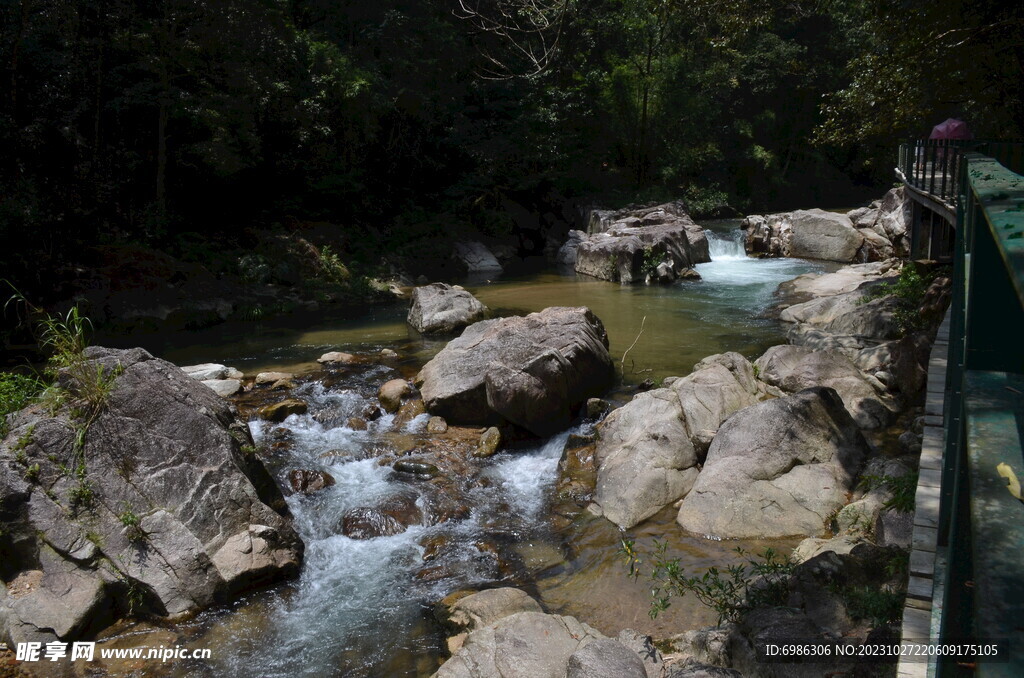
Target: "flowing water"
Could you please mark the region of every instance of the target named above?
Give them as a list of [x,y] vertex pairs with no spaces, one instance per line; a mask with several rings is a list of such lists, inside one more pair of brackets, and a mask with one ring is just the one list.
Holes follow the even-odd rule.
[[[553,520],[551,506],[558,461],[570,432],[587,432],[587,423],[521,450],[501,453],[480,463],[477,480],[466,488],[467,519],[415,526],[399,534],[358,541],[342,535],[338,525],[346,511],[416,487],[377,462],[381,446],[424,435],[425,414],[397,428],[391,415],[372,422],[364,432],[343,424],[374,402],[378,385],[400,373],[409,375],[445,344],[413,335],[404,325],[404,309],[376,309],[359,318],[322,322],[302,328],[265,325],[260,333],[220,328],[192,335],[192,346],[150,348],[175,363],[223,362],[251,373],[267,367],[304,371],[326,349],[368,354],[390,346],[407,356],[398,369],[382,365],[363,366],[331,384],[305,382],[294,394],[310,403],[308,414],[290,416],[281,426],[256,420],[249,423],[258,444],[287,439],[288,452],[270,463],[279,480],[293,468],[328,471],[338,482],[312,496],[292,495],[287,499],[307,552],[299,579],[175,626],[181,644],[215,650],[210,663],[178,665],[171,674],[230,676],[429,676],[443,659],[444,634],[431,617],[429,606],[451,591],[503,582],[526,586],[550,611],[576,615],[608,635],[628,626],[658,636],[715,622],[714,615],[694,601],[681,601],[655,621],[646,618],[647,586],[628,580],[615,549],[623,535],[635,539],[641,548],[651,548],[655,539],[664,539],[689,567],[698,569],[729,561],[734,545],[678,535],[670,509],[624,535],[608,522],[582,514],[570,522]],[[499,313],[535,311],[551,305],[588,305],[606,324],[614,359],[622,364],[625,383],[688,374],[697,360],[730,349],[752,357],[782,338],[778,324],[764,316],[777,283],[823,266],[800,260],[758,260],[745,257],[735,221],[708,225],[712,262],[696,266],[703,279],[664,287],[625,286],[553,272],[500,280],[470,288],[486,304]],[[424,562],[430,543],[448,544],[428,566]]]

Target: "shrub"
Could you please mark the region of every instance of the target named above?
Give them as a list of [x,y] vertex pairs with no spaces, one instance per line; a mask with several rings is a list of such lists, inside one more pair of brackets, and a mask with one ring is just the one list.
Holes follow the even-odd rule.
[[[736,553],[747,561],[729,566],[723,571],[715,567],[710,568],[701,576],[687,577],[678,558],[666,558],[667,542],[657,542],[652,560],[653,570],[646,576],[651,585],[652,604],[649,613],[652,619],[670,606],[672,598],[692,593],[705,605],[715,610],[718,615],[718,624],[736,621],[747,612],[759,607],[784,605],[788,594],[788,579],[794,565],[770,548],[758,557],[748,557],[749,553],[740,547],[735,548]],[[621,551],[626,557],[630,575],[635,579],[641,575],[641,561],[634,548],[634,541],[622,540]]]
[[42,381],[34,377],[13,373],[1,372],[0,377],[0,437],[7,435],[6,415],[17,411],[25,407],[43,391],[45,387]]
[[886,508],[891,508],[904,513],[908,513],[914,510],[918,476],[916,473],[907,473],[899,476],[867,474],[862,477],[859,483],[861,489],[868,491],[880,487],[887,489],[893,496],[882,505]]

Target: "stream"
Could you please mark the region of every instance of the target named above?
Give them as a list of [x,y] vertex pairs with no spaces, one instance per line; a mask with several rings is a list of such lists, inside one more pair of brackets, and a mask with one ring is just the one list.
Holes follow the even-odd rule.
[[[399,534],[357,541],[339,533],[343,513],[402,491],[416,491],[416,480],[405,480],[377,461],[382,449],[407,447],[425,435],[426,414],[396,426],[393,414],[371,421],[366,431],[350,429],[347,422],[376,400],[377,387],[389,378],[411,375],[446,343],[419,337],[404,325],[404,308],[372,309],[361,317],[297,327],[268,324],[260,329],[223,327],[190,334],[189,341],[146,347],[178,365],[217,361],[252,373],[268,368],[301,373],[319,368],[314,359],[329,349],[368,354],[388,346],[404,356],[399,365],[366,364],[326,383],[306,380],[292,393],[309,403],[309,413],[291,416],[281,425],[254,419],[249,423],[256,443],[266,448],[287,440],[287,450],[267,463],[281,482],[292,469],[325,470],[337,483],[309,497],[297,493],[286,498],[307,551],[299,578],[163,629],[187,647],[212,649],[212,660],[168,665],[168,676],[428,676],[444,660],[444,632],[432,618],[431,605],[459,589],[506,584],[524,587],[551,612],[571,614],[610,636],[627,627],[658,636],[715,623],[715,615],[694,600],[680,600],[654,621],[647,616],[649,597],[644,581],[630,581],[616,548],[624,535],[648,551],[656,540],[665,540],[686,566],[698,571],[736,559],[735,548],[790,547],[796,543],[717,542],[679,535],[671,507],[623,535],[613,524],[583,512],[568,518],[553,511],[553,491],[559,458],[570,434],[589,433],[593,425],[585,421],[553,437],[484,459],[462,498],[469,511],[464,519],[414,526]],[[746,257],[735,221],[707,223],[712,262],[696,266],[703,279],[664,287],[626,286],[553,272],[498,279],[468,288],[493,310],[502,314],[536,311],[551,305],[587,305],[606,323],[614,362],[622,364],[625,393],[632,382],[688,374],[699,359],[718,352],[737,351],[751,358],[784,339],[779,323],[764,316],[778,283],[803,273],[826,270],[826,264],[790,259],[759,260]],[[144,645],[142,629],[119,631],[124,639],[135,633]],[[621,355],[635,341],[624,362]]]

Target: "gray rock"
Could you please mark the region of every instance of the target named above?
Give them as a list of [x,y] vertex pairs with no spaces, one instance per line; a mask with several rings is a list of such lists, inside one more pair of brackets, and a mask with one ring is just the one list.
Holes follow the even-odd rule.
[[763,216],[750,214],[740,226],[745,232],[745,247],[748,253],[777,257],[797,257],[846,262],[855,261],[864,241],[864,236],[855,228],[848,216],[815,209]]
[[639,633],[632,629],[623,629],[617,637],[618,642],[633,651],[640,660],[646,672],[647,678],[661,678],[663,671],[664,661],[661,653],[655,646],[651,637]]
[[897,546],[903,548],[910,548],[912,540],[914,512],[900,512],[892,508],[882,512],[878,515],[874,528],[875,542],[880,546]]
[[556,256],[556,263],[561,266],[570,267],[574,267],[576,262],[578,245],[588,236],[585,232],[577,230],[570,230],[566,241],[559,249]]
[[801,541],[790,555],[790,560],[795,563],[803,563],[823,553],[830,552],[841,554],[848,554],[858,545],[863,542],[862,538],[847,534],[825,539],[810,537]]
[[[253,444],[246,424],[238,419],[227,402],[171,364],[154,358],[143,349],[120,350],[89,348],[86,355],[110,374],[118,364],[121,370],[86,433],[82,457],[86,460],[83,477],[62,472],[59,467],[74,467],[76,427],[66,406],[52,415],[38,406],[18,413],[0,449],[0,511],[8,537],[2,572],[9,588],[3,603],[11,637],[77,638],[94,619],[102,626],[116,601],[125,610],[127,589],[143,591],[146,610],[171,617],[192,613],[245,588],[297,572],[303,549],[286,516],[284,498],[260,461],[242,448]],[[30,442],[19,451],[40,468],[30,483],[14,472],[14,444],[31,429]],[[11,582],[31,580],[42,569],[36,585],[11,592]],[[65,372],[61,383],[74,385],[74,377]],[[136,517],[132,530],[125,521],[128,513]]]
[[351,353],[336,351],[330,351],[320,356],[316,361],[322,364],[340,363],[343,364],[354,362],[354,357]]
[[607,349],[607,338],[602,322],[586,308],[553,307],[524,317],[513,317],[482,321],[470,326],[424,366],[417,378],[428,411],[453,423],[488,423],[500,418],[510,421],[538,435],[549,435],[567,426],[575,409],[590,397],[599,396],[611,385],[613,368]]
[[894,318],[895,300],[889,296],[864,302],[866,292],[860,289],[853,292],[826,297],[791,306],[781,312],[780,319],[784,322],[810,324],[831,334],[864,337],[880,341],[899,338],[899,328]]
[[537,612],[520,612],[502,618],[494,623],[471,632],[460,649],[434,674],[434,678],[565,678],[570,657],[581,647],[603,637],[600,633],[571,617],[545,614]]
[[544,612],[538,602],[520,589],[504,587],[502,588],[485,590],[465,596],[452,596],[442,601],[440,613],[444,621],[459,631],[473,631],[490,625],[507,616],[521,612]]
[[665,678],[744,678],[737,670],[702,663],[695,659],[691,658],[680,663],[671,665],[665,674]]
[[597,485],[593,499],[605,517],[623,528],[632,527],[685,495],[693,485],[698,473],[697,466],[722,422],[736,411],[757,403],[764,390],[754,377],[751,364],[738,353],[727,353],[708,357],[699,362],[690,376],[672,381],[670,388],[656,389],[639,394],[624,406],[612,412],[599,426],[600,436],[595,457],[598,464]]
[[595,640],[582,646],[570,656],[564,678],[647,678],[646,668],[636,653],[613,639],[606,638]]
[[474,242],[458,242],[454,244],[453,258],[471,274],[478,273],[491,273],[503,271],[503,267],[487,247],[481,243],[473,241]]
[[768,349],[755,363],[759,370],[759,378],[769,384],[791,393],[813,386],[824,386],[833,388],[838,392],[846,408],[861,428],[872,429],[883,427],[891,421],[898,407],[886,393],[884,388],[877,380],[862,373],[844,354],[833,350],[815,351],[803,346],[778,345]]
[[235,369],[221,364],[209,363],[180,367],[186,374],[197,381],[219,380],[226,379],[242,379],[242,373]]
[[910,249],[909,229],[911,222],[911,207],[912,201],[906,199],[903,185],[887,192],[878,209],[878,216],[874,226],[874,230],[883,232],[892,244],[897,257],[909,257]]
[[701,663],[719,666],[731,666],[730,641],[736,629],[731,623],[723,626],[687,631],[672,638],[672,646],[681,653],[690,655]]
[[697,478],[697,456],[683,421],[679,398],[672,389],[656,389],[637,395],[626,405],[611,412],[599,426],[599,436],[595,458],[598,465],[596,490],[593,498],[605,517],[624,529],[635,525],[658,512],[662,508],[686,495]]
[[425,334],[451,333],[486,317],[487,308],[469,292],[462,288],[441,283],[432,284],[415,288],[412,295],[412,302],[406,321],[416,330]]
[[895,251],[893,246],[889,239],[870,228],[861,228],[857,231],[863,236],[863,241],[857,257],[860,261],[871,262],[886,261],[895,256]]
[[894,281],[899,271],[897,260],[885,261],[845,266],[834,272],[825,274],[817,273],[805,274],[780,284],[776,294],[785,301],[782,305],[786,306],[823,297],[852,292],[860,288],[867,283],[873,283],[889,278]]
[[644,281],[646,274],[645,265],[667,263],[665,275],[675,279],[685,269],[690,269],[696,264],[710,261],[707,240],[702,228],[694,223],[680,203],[668,204],[627,213],[611,224],[606,230],[582,238],[576,250],[575,270],[579,273],[611,281],[630,283]]
[[239,392],[242,387],[241,381],[237,379],[213,379],[200,382],[212,390],[218,395],[225,398],[229,397]]
[[877,219],[879,210],[875,207],[861,207],[848,212],[847,215],[854,227],[859,229],[872,227]]
[[847,492],[851,490],[869,447],[835,390],[816,386],[791,396],[766,401],[739,411],[723,424],[711,445],[705,465],[692,489],[682,502],[677,521],[684,529],[694,533],[725,538],[774,537],[802,534],[812,536],[823,532],[825,519],[845,503]]

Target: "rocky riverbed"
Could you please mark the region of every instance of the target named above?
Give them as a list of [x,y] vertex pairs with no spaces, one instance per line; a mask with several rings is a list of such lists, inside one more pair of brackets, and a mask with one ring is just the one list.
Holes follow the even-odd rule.
[[[82,406],[36,406],[14,416],[2,447],[4,539],[7,590],[0,613],[8,639],[101,637],[110,645],[168,643],[217,648],[213,661],[187,664],[187,670],[216,675],[239,673],[256,661],[268,676],[291,674],[296,656],[311,675],[427,675],[452,653],[437,675],[548,675],[649,675],[769,675],[751,659],[751,639],[795,633],[856,637],[885,633],[884,618],[867,619],[856,593],[870,588],[899,595],[901,549],[908,544],[907,515],[895,507],[898,481],[915,470],[915,421],[929,343],[948,296],[948,280],[936,274],[915,311],[926,321],[909,332],[897,322],[904,302],[883,293],[907,264],[889,260],[800,277],[780,287],[776,310],[792,342],[751,357],[729,351],[700,359],[691,372],[602,400],[614,378],[608,338],[601,320],[585,308],[553,308],[525,317],[476,320],[486,309],[465,290],[437,288],[416,303],[409,324],[463,333],[424,365],[392,350],[327,352],[312,371],[243,373],[222,365],[175,367],[144,352],[91,349],[89,364],[112,375],[110,400],[94,413],[79,444]],[[794,555],[804,563],[787,572],[781,607],[753,611],[734,625],[704,631],[714,617],[691,606],[655,625],[645,620],[642,582],[629,624],[573,601],[551,608],[580,580],[599,591],[608,581],[589,577],[615,560],[620,527],[629,536],[662,537],[682,553],[706,539],[778,537],[784,551],[806,536]],[[566,638],[524,658],[514,644],[532,633]],[[461,593],[509,585],[479,612]],[[256,596],[246,592],[301,571],[297,580]],[[706,563],[743,561],[709,549]],[[334,640],[310,640],[309,629],[332,630]],[[101,629],[123,616],[149,618]],[[664,654],[652,650],[646,634],[656,634]]]

